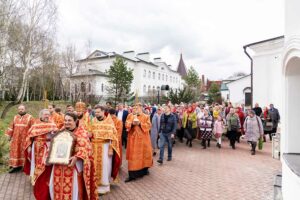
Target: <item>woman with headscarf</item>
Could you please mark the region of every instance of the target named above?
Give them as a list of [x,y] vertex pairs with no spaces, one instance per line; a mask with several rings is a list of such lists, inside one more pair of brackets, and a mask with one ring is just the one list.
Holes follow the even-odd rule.
[[235,144],[237,136],[237,133],[241,126],[240,122],[239,117],[235,112],[234,108],[231,108],[226,118],[228,128],[227,129],[227,135],[230,141],[230,147],[231,145],[232,149],[235,149]]
[[246,118],[244,123],[245,137],[247,140],[251,145],[251,155],[255,155],[255,151],[257,144],[258,140],[262,137],[263,137],[263,126],[260,117],[256,116],[255,111],[251,110],[249,110],[248,113],[248,117]]
[[189,145],[189,147],[192,147],[192,141],[195,137],[197,125],[197,118],[196,114],[193,109],[192,106],[188,106],[188,108],[184,113],[183,115],[182,126],[184,129],[184,134],[187,139],[186,145]]
[[[206,109],[204,109],[204,114],[200,120],[200,127],[202,142],[203,149],[206,149],[206,147],[210,147],[210,141],[212,136],[213,124],[213,119],[212,115],[210,115],[208,110]],[[206,143],[207,140],[207,145]]]
[[237,133],[237,137],[236,139],[239,144],[241,135],[244,135],[243,125],[245,117],[241,107],[237,107],[236,109],[236,113],[239,117],[240,122],[241,126],[241,130],[240,128]]

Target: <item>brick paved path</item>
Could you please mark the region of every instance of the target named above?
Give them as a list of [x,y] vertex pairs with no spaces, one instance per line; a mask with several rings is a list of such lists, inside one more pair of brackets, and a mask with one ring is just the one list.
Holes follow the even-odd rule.
[[[257,155],[253,156],[250,155],[249,147],[243,140],[241,144],[237,144],[237,150],[230,149],[227,141],[223,142],[221,150],[217,149],[214,141],[209,149],[202,150],[199,141],[195,141],[192,148],[187,147],[183,144],[177,144],[173,150],[173,161],[169,162],[165,161],[162,166],[158,165],[156,161],[158,157],[154,157],[154,166],[150,170],[150,175],[136,181],[125,184],[122,180],[118,185],[112,186],[112,192],[100,198],[103,199],[159,199],[212,200],[216,199],[221,200],[271,200],[273,197],[273,185],[274,177],[281,169],[281,165],[279,161],[271,158],[271,142],[265,143],[263,151],[257,151]],[[31,192],[31,187],[28,179],[21,173],[11,175],[7,174],[0,175],[0,199],[23,200],[33,199]],[[127,177],[126,162],[124,162],[121,174],[121,179],[123,180]]]

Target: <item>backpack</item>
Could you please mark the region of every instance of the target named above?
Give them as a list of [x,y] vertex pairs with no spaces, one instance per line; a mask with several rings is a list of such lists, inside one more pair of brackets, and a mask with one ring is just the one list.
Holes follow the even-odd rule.
[[230,122],[230,128],[233,132],[234,131],[238,130],[239,126],[238,119],[237,117],[231,116],[229,120]]

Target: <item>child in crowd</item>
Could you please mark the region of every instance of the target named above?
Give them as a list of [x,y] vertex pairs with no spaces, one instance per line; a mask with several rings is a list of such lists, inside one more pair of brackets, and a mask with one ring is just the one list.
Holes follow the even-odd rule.
[[213,132],[215,136],[215,137],[217,140],[217,147],[221,148],[221,141],[222,135],[224,131],[225,125],[224,121],[221,116],[218,116],[217,119],[214,124],[214,128]]

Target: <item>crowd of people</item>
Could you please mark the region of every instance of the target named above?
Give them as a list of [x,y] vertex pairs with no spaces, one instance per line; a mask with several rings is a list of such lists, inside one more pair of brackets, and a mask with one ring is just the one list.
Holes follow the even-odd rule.
[[[75,108],[71,105],[67,105],[64,113],[53,105],[49,105],[47,109],[42,109],[37,119],[28,114],[24,105],[18,106],[18,113],[14,118],[6,133],[10,141],[10,154],[9,165],[12,173],[22,170],[31,177],[35,199],[98,199],[99,195],[110,192],[110,184],[119,182],[119,170],[122,163],[122,155],[126,150],[126,159],[128,163],[128,176],[124,182],[130,182],[149,174],[149,169],[153,164],[153,157],[157,155],[157,150],[159,149],[158,163],[163,165],[165,145],[167,148],[167,161],[172,161],[172,149],[176,140],[181,143],[185,142],[186,146],[192,147],[194,139],[201,140],[202,149],[210,148],[212,139],[216,140],[216,147],[222,149],[222,136],[227,136],[231,149],[236,149],[236,142],[240,143],[240,138],[245,138],[251,147],[251,154],[254,155],[259,140],[266,140],[265,135],[269,135],[271,140],[272,134],[276,133],[280,117],[278,110],[272,104],[267,108],[261,109],[257,103],[253,109],[247,109],[242,105],[233,107],[231,103],[204,105],[197,103],[188,104],[182,103],[178,105],[169,103],[162,105],[143,105],[137,102],[132,106],[120,104],[113,108],[111,103],[107,102],[105,106],[100,105],[88,106],[82,102],[76,102]],[[71,152],[69,164],[49,163],[48,159],[53,137],[63,131],[71,132],[75,139],[73,151]]]

